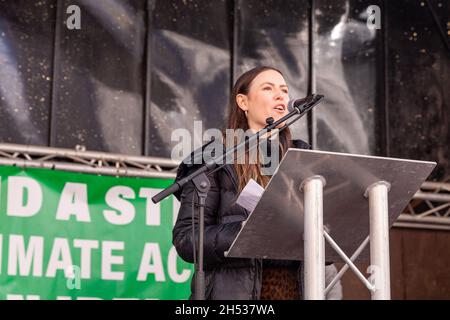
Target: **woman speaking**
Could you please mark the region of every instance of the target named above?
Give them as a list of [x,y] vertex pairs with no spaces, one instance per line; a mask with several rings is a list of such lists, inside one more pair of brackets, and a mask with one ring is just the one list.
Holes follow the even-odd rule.
[[[271,176],[262,174],[261,163],[249,161],[248,153],[244,161],[232,161],[208,176],[211,184],[204,212],[205,227],[204,240],[205,298],[217,300],[232,299],[302,299],[302,279],[303,275],[301,262],[297,261],[252,259],[248,258],[226,258],[224,253],[231,245],[249,214],[247,210],[235,203],[238,196],[251,178],[265,188]],[[273,68],[264,66],[252,69],[241,75],[236,82],[230,95],[227,128],[247,130],[258,131],[267,125],[266,119],[271,117],[276,121],[288,113],[287,106],[289,99],[288,87],[281,72]],[[190,263],[194,262],[195,248],[194,234],[198,236],[198,219],[193,217],[193,203],[195,191],[193,183],[189,182],[183,188],[179,197],[181,204],[177,220],[173,230],[173,243],[180,257]],[[311,149],[310,145],[301,140],[292,140],[288,127],[278,133],[278,141],[280,160],[289,147]],[[188,168],[182,163],[178,169],[177,180],[195,170],[195,165]],[[195,296],[195,273],[191,286],[192,293],[191,298]],[[278,229],[273,232],[283,232]]]

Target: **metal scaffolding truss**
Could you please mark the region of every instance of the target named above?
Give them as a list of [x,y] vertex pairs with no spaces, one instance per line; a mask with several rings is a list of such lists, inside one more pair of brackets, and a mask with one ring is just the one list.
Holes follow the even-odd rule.
[[152,157],[132,156],[102,152],[86,151],[83,146],[77,146],[75,150],[71,149],[56,148],[0,143],[0,165],[8,165],[26,168],[44,168],[58,170],[117,176],[157,178],[175,178],[175,172],[179,162],[164,158]]
[[450,183],[425,181],[422,185],[419,191],[414,196],[397,221],[393,226],[402,227],[407,227],[433,229],[442,230],[450,230]]
[[[0,165],[7,165],[25,168],[40,168],[114,176],[174,179],[179,162],[166,158],[133,156],[103,152],[88,151],[82,146],[78,146],[74,149],[54,148],[47,147],[0,143]],[[395,227],[429,229],[440,230],[450,230],[450,182],[431,182],[427,181],[423,184],[394,225]]]

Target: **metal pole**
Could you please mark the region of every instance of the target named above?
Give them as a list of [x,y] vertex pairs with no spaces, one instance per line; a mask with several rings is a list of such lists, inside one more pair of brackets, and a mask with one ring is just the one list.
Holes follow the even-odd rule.
[[196,272],[195,285],[196,285],[195,298],[197,300],[205,300],[205,284],[204,261],[204,208],[206,204],[206,196],[199,196],[199,232],[198,237],[199,241],[198,252],[198,264]]
[[208,192],[210,189],[210,183],[209,179],[205,173],[202,173],[192,179],[196,192],[198,196],[199,218],[198,241],[198,258],[196,267],[195,282],[195,300],[205,300],[205,284],[204,261],[204,209],[206,205],[206,200]]
[[159,157],[154,157],[134,156],[122,154],[115,154],[106,152],[90,151],[80,151],[72,149],[62,148],[57,148],[37,146],[16,144],[0,143],[0,151],[14,153],[27,154],[36,156],[41,155],[53,155],[58,157],[74,159],[71,158],[90,159],[100,159],[106,161],[115,161],[134,162],[140,164],[145,164],[172,167],[178,167],[181,161],[176,161],[171,159]]
[[305,289],[305,300],[324,300],[325,296],[325,242],[323,232],[323,188],[326,184],[325,179],[321,176],[313,176],[303,181],[301,187],[304,193],[304,267]]
[[390,188],[390,184],[385,181],[380,181],[373,184],[366,189],[365,195],[369,200],[370,222],[370,247],[372,282],[376,289],[372,293],[372,300],[390,300],[390,273],[389,250],[389,232],[388,209],[388,192]]
[[53,170],[57,170],[75,172],[118,176],[151,178],[174,179],[176,175],[174,172],[164,171],[159,172],[154,169],[148,170],[120,167],[121,168],[111,167],[96,167],[83,164],[43,161],[45,162],[19,159],[6,159],[0,158],[0,165],[16,166],[20,168],[44,168]]

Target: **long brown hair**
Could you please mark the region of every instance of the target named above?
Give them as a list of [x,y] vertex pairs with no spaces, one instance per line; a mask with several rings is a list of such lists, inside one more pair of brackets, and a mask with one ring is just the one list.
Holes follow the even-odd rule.
[[[228,107],[228,121],[227,128],[232,129],[242,129],[246,132],[249,128],[247,118],[244,111],[239,107],[236,100],[236,95],[241,94],[248,95],[251,83],[262,72],[269,70],[273,70],[283,75],[280,71],[272,67],[264,66],[259,66],[244,73],[238,78],[231,92]],[[243,189],[250,179],[254,180],[265,188],[270,179],[270,176],[262,174],[258,155],[257,158],[257,163],[249,163],[248,148],[246,151],[246,159],[245,163],[240,163],[234,161],[234,166],[236,170],[239,182],[239,193]],[[279,133],[280,159],[291,145],[291,133],[288,127],[286,128]]]

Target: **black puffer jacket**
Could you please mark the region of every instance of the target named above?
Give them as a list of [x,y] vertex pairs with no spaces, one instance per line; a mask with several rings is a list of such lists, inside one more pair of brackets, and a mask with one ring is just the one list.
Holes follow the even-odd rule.
[[[206,298],[215,300],[230,299],[242,299],[246,300],[259,299],[260,295],[262,279],[262,259],[225,258],[224,253],[231,245],[240,230],[242,222],[247,219],[249,212],[235,202],[238,195],[238,181],[235,169],[232,165],[228,164],[209,176],[211,187],[206,201],[205,214],[204,254],[205,270]],[[173,243],[178,253],[185,261],[193,263],[192,204],[194,192],[194,186],[191,181],[183,187],[181,193],[175,194],[181,203],[176,223],[173,230]],[[199,165],[187,165],[183,162],[178,169],[176,180],[179,179],[196,169]],[[301,140],[291,140],[294,148],[311,149],[310,145]],[[198,231],[197,216],[194,221],[196,235]],[[195,290],[193,280],[191,284],[192,298]],[[299,283],[303,272],[299,269]]]

